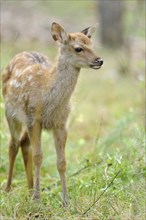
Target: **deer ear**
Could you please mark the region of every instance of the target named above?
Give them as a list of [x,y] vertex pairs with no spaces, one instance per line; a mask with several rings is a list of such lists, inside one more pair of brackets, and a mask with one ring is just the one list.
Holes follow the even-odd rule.
[[95,26],[91,26],[93,27],[89,27],[81,31],[81,33],[82,33],[88,37],[89,38],[91,38],[92,34],[95,32],[96,28]]
[[54,22],[52,24],[51,30],[53,39],[56,41],[58,41],[63,44],[65,44],[67,42],[68,36],[63,27],[60,25]]

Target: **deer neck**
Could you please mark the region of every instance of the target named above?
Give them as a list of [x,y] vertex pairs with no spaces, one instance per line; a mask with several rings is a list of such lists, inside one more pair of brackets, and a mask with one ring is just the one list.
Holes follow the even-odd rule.
[[[80,70],[81,69],[76,68],[69,63],[64,57],[59,57],[59,58],[54,67],[53,72],[53,84],[49,92],[51,97],[52,97],[54,101],[55,99],[56,105],[63,103],[61,102],[68,102],[74,89],[76,85]],[[51,101],[50,99],[49,101]]]
[[76,84],[80,70],[80,69],[73,66],[71,62],[69,62],[67,58],[65,60],[65,57],[61,57],[58,59],[58,63],[56,65],[57,68],[56,69],[58,79],[61,79],[68,84],[68,83],[72,82],[71,83],[73,87],[75,83]]

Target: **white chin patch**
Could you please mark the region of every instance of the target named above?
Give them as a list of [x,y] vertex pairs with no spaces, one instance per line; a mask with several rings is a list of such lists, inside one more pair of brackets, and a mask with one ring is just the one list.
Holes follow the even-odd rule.
[[90,68],[96,69],[100,69],[100,66],[95,66],[97,65],[93,66]]

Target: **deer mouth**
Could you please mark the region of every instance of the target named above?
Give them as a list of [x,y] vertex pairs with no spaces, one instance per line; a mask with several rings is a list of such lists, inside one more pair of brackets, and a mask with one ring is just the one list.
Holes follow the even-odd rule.
[[96,58],[94,62],[90,63],[90,68],[95,69],[100,69],[103,64],[103,60],[100,58]]
[[102,67],[100,65],[90,64],[90,68],[95,69],[100,69]]

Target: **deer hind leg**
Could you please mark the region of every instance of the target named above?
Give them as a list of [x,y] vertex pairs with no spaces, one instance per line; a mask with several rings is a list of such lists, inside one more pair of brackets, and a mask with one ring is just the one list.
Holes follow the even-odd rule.
[[41,167],[43,156],[41,148],[41,127],[39,123],[34,123],[34,125],[30,128],[28,129],[29,137],[32,148],[32,155],[34,167],[34,186],[33,199],[38,200],[40,199],[40,175]]
[[62,129],[54,129],[53,133],[57,156],[57,166],[61,181],[62,188],[63,194],[63,205],[66,206],[69,204],[68,199],[68,193],[66,179],[66,162],[65,151],[65,147],[67,136],[67,132],[65,128],[60,128]]
[[26,131],[25,131],[22,136],[20,142],[23,158],[26,172],[26,173],[28,185],[28,188],[31,189],[33,188],[33,173],[32,169],[33,171],[32,164],[32,150],[30,146],[30,141],[28,136],[28,132]]
[[9,168],[7,182],[5,190],[8,191],[11,189],[11,186],[13,174],[14,165],[16,157],[18,152],[19,146],[20,142],[19,144],[19,139],[21,131],[21,124],[16,121],[7,118],[8,123],[11,135],[11,137],[9,145]]

